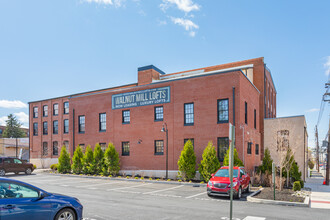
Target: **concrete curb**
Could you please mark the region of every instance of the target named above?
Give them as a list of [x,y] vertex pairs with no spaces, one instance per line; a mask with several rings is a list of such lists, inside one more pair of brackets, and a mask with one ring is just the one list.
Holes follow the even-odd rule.
[[257,203],[267,204],[278,205],[288,206],[305,207],[310,207],[310,197],[308,194],[305,198],[304,203],[293,202],[279,201],[273,200],[269,200],[256,198],[252,197],[260,193],[263,189],[264,188],[262,188],[257,191],[253,193],[247,197],[247,201]]
[[170,181],[166,181],[158,180],[160,181],[146,179],[140,180],[142,179],[129,179],[123,178],[109,177],[93,176],[81,175],[67,174],[49,173],[49,175],[62,176],[67,176],[79,178],[86,178],[95,179],[114,180],[121,181],[134,182],[138,182],[157,183],[167,184],[178,185],[190,185],[194,187],[203,187],[207,185],[206,183],[202,184],[203,183],[190,183],[184,182]]

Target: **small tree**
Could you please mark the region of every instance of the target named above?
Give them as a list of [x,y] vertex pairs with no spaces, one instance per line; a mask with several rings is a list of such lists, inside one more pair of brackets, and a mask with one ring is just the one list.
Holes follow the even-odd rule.
[[84,155],[82,151],[80,146],[78,144],[78,146],[75,151],[72,159],[72,169],[74,173],[80,174],[82,172],[83,166],[83,159]]
[[61,149],[60,158],[59,156],[58,163],[58,167],[57,165],[58,172],[63,173],[67,173],[71,172],[71,166],[70,155],[67,151],[65,146],[64,145]]
[[185,179],[192,179],[195,177],[196,173],[196,157],[194,152],[194,148],[192,143],[189,139],[185,144],[178,161],[179,175],[180,175]]
[[86,148],[85,154],[83,160],[83,173],[86,174],[92,174],[94,170],[94,160],[93,151],[90,146],[89,144]]
[[[238,156],[238,154],[236,148],[234,148],[234,166],[237,166],[240,167],[245,165],[243,163]],[[229,166],[229,162],[230,146],[229,149],[228,149],[224,158],[223,165],[225,166]]]
[[3,133],[3,137],[6,138],[18,138],[25,137],[25,135],[24,131],[20,128],[21,126],[21,124],[13,114],[9,114],[8,116],[8,120],[6,120],[6,127]]
[[95,146],[94,151],[94,155],[93,153],[94,159],[94,173],[97,174],[101,174],[104,164],[104,152],[103,152],[99,143],[98,142]]
[[272,173],[272,167],[273,159],[271,157],[270,152],[268,148],[266,148],[263,160],[262,159],[262,163],[258,168],[258,172],[262,172],[260,173],[265,174],[267,170],[269,172],[267,173]]
[[292,167],[295,160],[294,159],[293,153],[291,149],[291,148],[288,147],[288,148],[285,158],[283,162],[283,167],[285,170],[287,175],[286,178],[287,178],[286,181],[287,187],[289,187],[290,171]]
[[109,143],[108,147],[105,152],[104,155],[104,168],[103,173],[107,175],[109,174],[113,175],[117,175],[119,172],[120,168],[120,164],[119,155],[114,146],[113,143]]
[[308,165],[311,170],[313,170],[314,166],[314,162],[310,160],[308,160]]
[[212,141],[209,141],[207,146],[204,150],[202,157],[203,158],[200,165],[199,166],[199,171],[200,173],[202,178],[207,182],[211,178],[211,174],[216,172],[220,167],[220,163],[217,157],[215,148],[213,145]]

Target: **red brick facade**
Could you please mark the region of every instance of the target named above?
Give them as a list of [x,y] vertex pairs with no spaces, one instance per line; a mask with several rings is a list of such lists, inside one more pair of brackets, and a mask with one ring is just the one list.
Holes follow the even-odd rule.
[[[30,102],[30,152],[31,158],[41,158],[43,141],[48,143],[48,154],[42,157],[47,158],[57,158],[57,155],[53,155],[52,146],[53,142],[57,141],[59,145],[58,153],[64,141],[68,141],[70,154],[73,154],[74,146],[81,144],[95,146],[96,143],[114,143],[120,156],[122,170],[165,170],[166,138],[165,133],[161,131],[164,122],[168,126],[168,146],[169,170],[177,170],[177,162],[184,144],[184,139],[193,138],[195,151],[197,158],[196,163],[201,162],[203,150],[211,140],[218,151],[218,137],[228,137],[229,123],[218,123],[218,99],[229,99],[229,122],[233,124],[233,87],[235,87],[235,109],[236,145],[239,156],[245,163],[247,170],[252,170],[260,164],[263,151],[263,119],[267,111],[267,117],[276,117],[276,94],[270,73],[266,68],[262,58],[254,59],[171,74],[164,74],[153,66],[141,69],[138,73],[138,83],[125,86],[89,92],[41,101]],[[161,104],[121,109],[112,109],[112,95],[161,87],[170,87],[170,102]],[[185,127],[184,120],[184,103],[194,103],[194,125]],[[164,155],[155,155],[155,140],[164,140]],[[99,132],[99,113],[106,113],[106,131]],[[163,121],[154,121],[155,106],[163,106]],[[85,133],[78,133],[78,118],[85,115]],[[130,110],[130,124],[122,124],[122,110]],[[129,156],[122,156],[122,142],[129,142],[130,151]],[[253,84],[249,79],[244,73],[244,69],[253,69]],[[64,118],[69,120],[69,134],[64,134]],[[42,125],[44,121],[48,121],[48,135],[43,135]],[[53,134],[53,120],[58,120],[58,134]],[[53,106],[57,102],[59,106],[58,116],[53,116]],[[44,105],[48,105],[48,117],[43,117],[42,110]],[[33,118],[33,107],[38,107],[39,113],[38,118]],[[64,114],[64,102],[69,102],[69,114]],[[33,135],[33,123],[38,123],[38,135]],[[252,143],[251,155],[247,153],[248,142]],[[245,121],[245,103],[247,103],[247,125]],[[255,145],[259,144],[259,154],[256,155]],[[256,129],[254,121],[254,110],[256,114]],[[267,89],[267,95],[265,99],[265,84]],[[272,102],[268,108],[268,100]],[[265,111],[265,100],[267,104]]]

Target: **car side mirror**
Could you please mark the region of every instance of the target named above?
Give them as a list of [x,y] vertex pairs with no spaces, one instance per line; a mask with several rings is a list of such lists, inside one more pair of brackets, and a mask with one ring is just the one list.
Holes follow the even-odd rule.
[[211,177],[214,177],[214,174],[211,174]]
[[36,198],[35,202],[36,201],[40,200],[46,197],[46,194],[42,191],[39,192],[39,196],[40,197]]

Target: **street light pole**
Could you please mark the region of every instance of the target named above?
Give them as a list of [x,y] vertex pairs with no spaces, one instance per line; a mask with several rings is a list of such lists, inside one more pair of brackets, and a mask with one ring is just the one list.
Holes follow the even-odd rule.
[[163,128],[162,126],[161,132],[166,132],[166,179],[168,179],[168,133],[167,124],[165,123],[163,123]]

